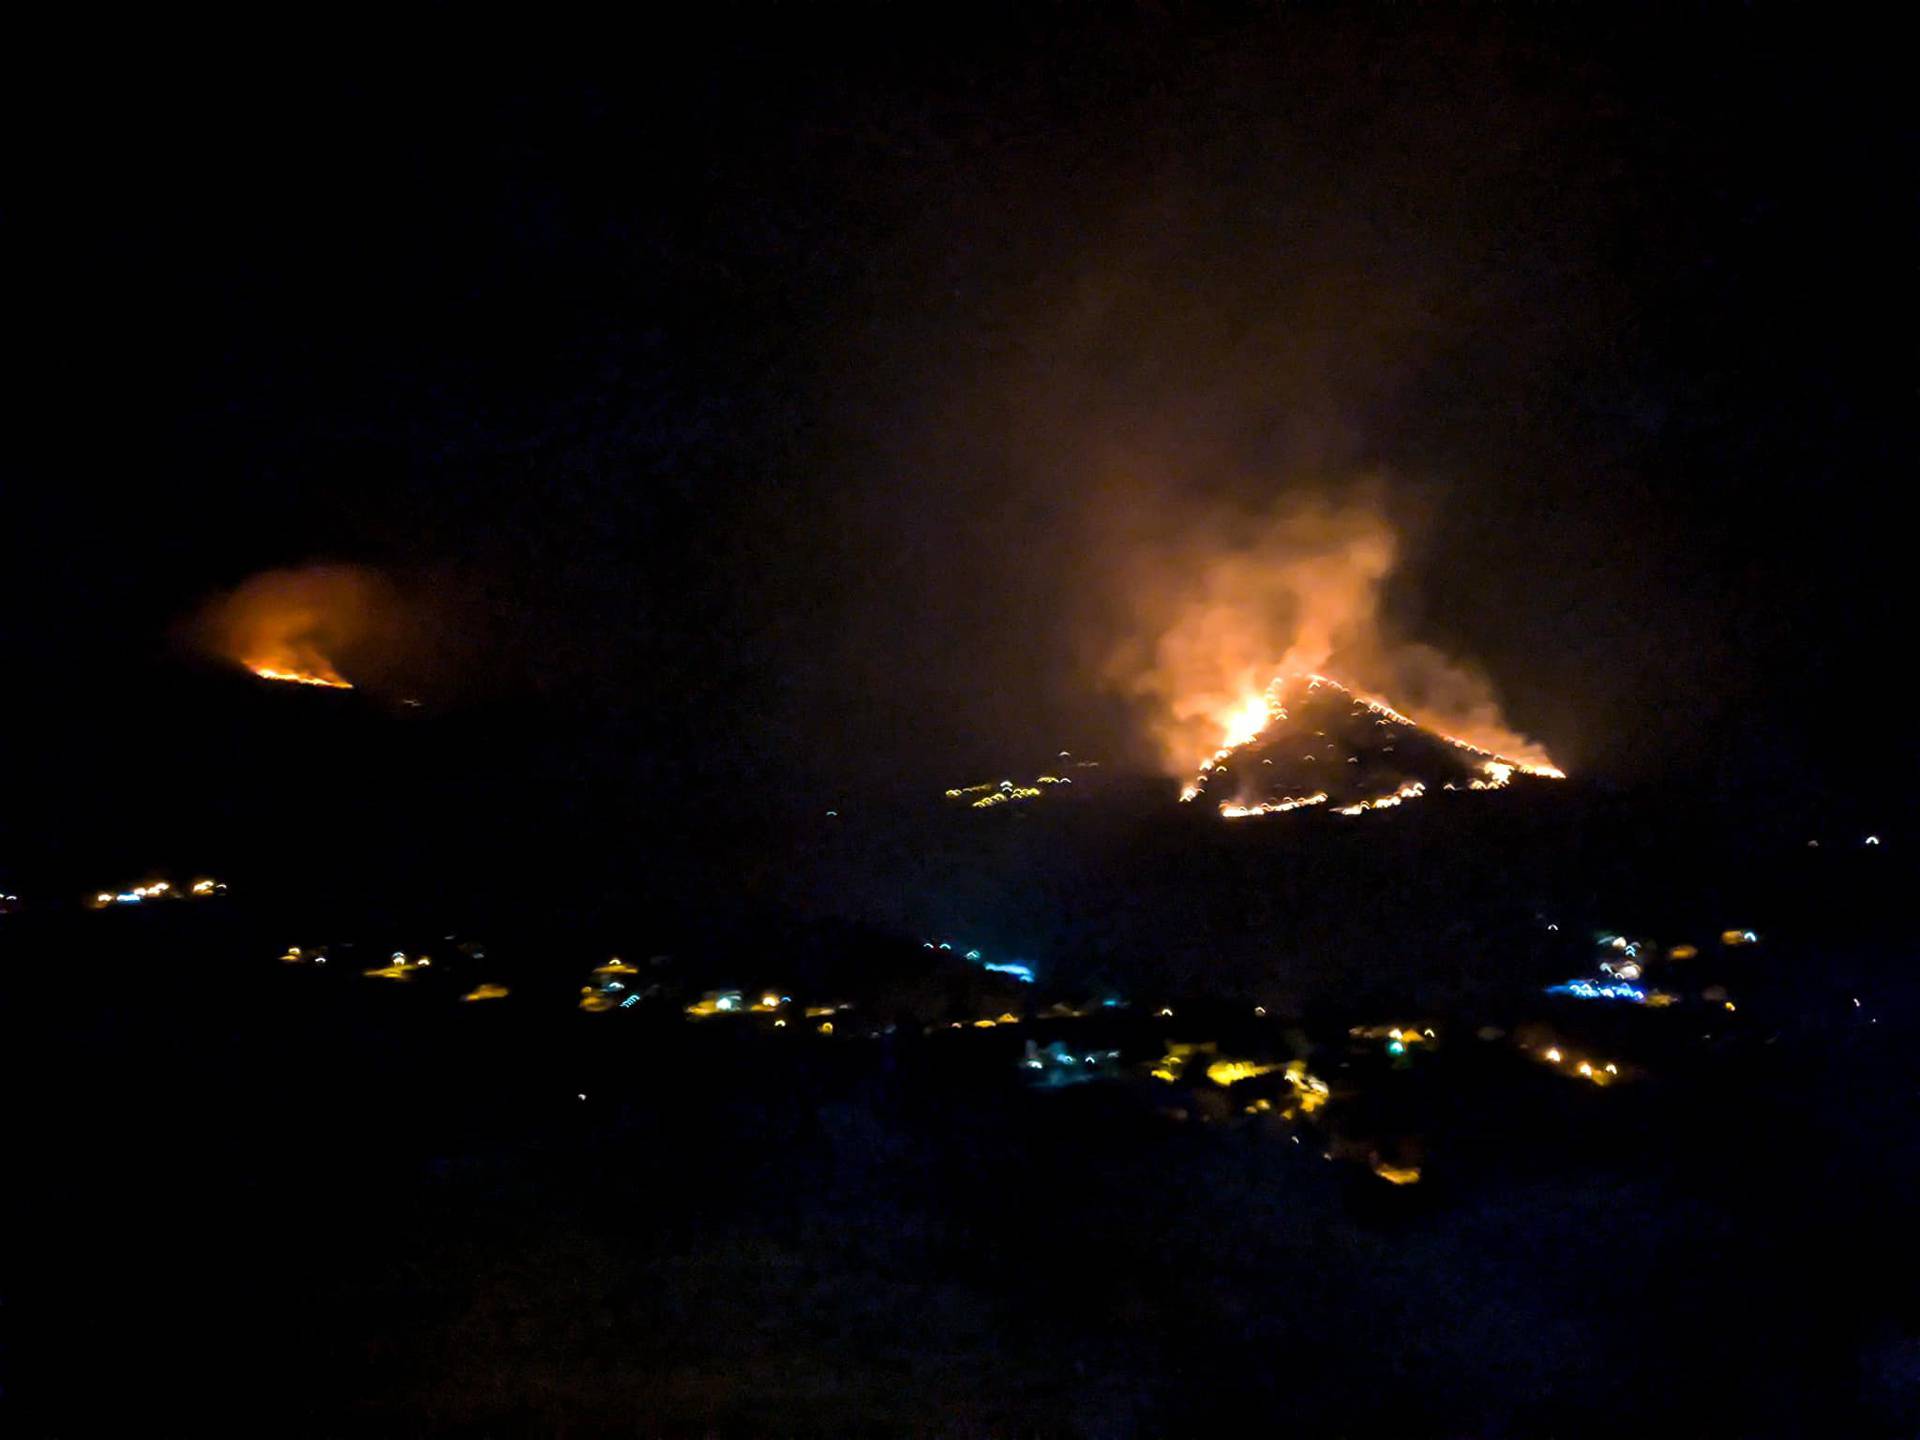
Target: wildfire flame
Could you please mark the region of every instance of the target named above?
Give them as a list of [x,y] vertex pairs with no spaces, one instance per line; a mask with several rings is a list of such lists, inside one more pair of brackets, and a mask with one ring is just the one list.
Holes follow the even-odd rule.
[[[1324,803],[1329,799],[1328,793],[1322,791],[1306,797],[1276,802],[1265,802],[1249,806],[1222,803],[1220,813],[1225,818],[1241,818],[1258,815],[1283,813]],[[1183,794],[1183,799],[1192,798]]]
[[1416,798],[1425,793],[1427,787],[1421,782],[1406,782],[1391,794],[1340,808],[1335,813],[1345,816],[1354,816],[1373,810],[1395,807],[1410,799]]
[[[1228,709],[1221,719],[1223,734],[1220,751],[1229,752],[1257,738],[1277,718],[1284,717],[1284,710],[1277,702],[1276,689],[1280,683],[1277,679],[1265,694],[1249,697]],[[1225,758],[1223,753],[1216,752],[1216,759]]]
[[[1261,694],[1250,696],[1221,711],[1222,745],[1199,763],[1199,775],[1181,791],[1180,800],[1189,803],[1204,793],[1208,776],[1237,751],[1261,737],[1271,725],[1289,717],[1283,700],[1289,686],[1304,683],[1310,693],[1323,687],[1333,689],[1388,723],[1418,729],[1417,723],[1382,700],[1355,691],[1323,674],[1309,673],[1277,676]],[[1545,760],[1527,761],[1505,757],[1465,739],[1429,729],[1428,734],[1481,758],[1481,775],[1468,782],[1468,789],[1485,791],[1507,787],[1515,773],[1562,780],[1565,772]],[[1325,791],[1309,796],[1250,805],[1223,803],[1219,807],[1222,817],[1232,819],[1286,812],[1326,802],[1328,795]],[[1396,806],[1427,793],[1425,783],[1410,780],[1389,794],[1338,808],[1334,813],[1349,817]]]
[[343,689],[353,689],[352,684],[327,667],[325,674],[306,671],[287,670],[265,665],[252,665],[251,669],[253,674],[263,679],[309,685]]
[[306,569],[268,572],[251,578],[233,591],[214,600],[201,619],[207,642],[218,652],[263,680],[335,689],[355,688],[337,667],[336,657],[355,654],[373,636],[381,613],[389,608],[380,579],[369,571],[347,567],[311,567]]
[[[1386,585],[1400,561],[1401,542],[1377,489],[1359,487],[1340,498],[1298,497],[1263,518],[1230,511],[1162,527],[1163,533],[1135,541],[1126,564],[1115,568],[1127,621],[1104,666],[1107,682],[1137,700],[1171,774],[1189,774],[1194,756],[1212,754],[1187,799],[1205,789],[1204,774],[1285,716],[1285,700],[1295,684],[1333,685],[1329,671],[1355,682],[1338,687],[1390,724],[1418,725],[1501,770],[1483,768],[1477,788],[1500,788],[1516,773],[1560,776],[1544,749],[1506,725],[1490,684],[1471,666],[1395,635],[1385,613]],[[1373,694],[1380,688],[1405,698],[1406,713]]]

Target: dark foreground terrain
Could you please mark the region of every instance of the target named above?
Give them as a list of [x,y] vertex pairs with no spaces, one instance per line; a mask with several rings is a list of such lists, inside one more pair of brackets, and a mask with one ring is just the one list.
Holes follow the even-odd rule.
[[[16,1233],[9,1395],[33,1434],[255,1431],[274,1434],[1171,1435],[1258,1424],[1307,1435],[1908,1434],[1920,1397],[1920,1276],[1909,1234],[1920,1175],[1911,1009],[1883,982],[1867,1010],[1841,1005],[1854,975],[1884,975],[1887,954],[1828,953],[1799,1001],[1780,964],[1753,1026],[1694,1045],[1679,1013],[1593,1023],[1672,1021],[1634,1086],[1585,1088],[1453,1025],[1420,1108],[1430,1157],[1422,1184],[1396,1188],[1322,1153],[1323,1132],[1267,1116],[1177,1120],[1140,1075],[1046,1091],[1020,1083],[1021,1027],[835,1035],[685,1020],[677,1003],[582,1015],[563,991],[463,1006],[439,991],[275,964],[262,928],[238,904],[228,912],[9,918],[8,1006],[23,1124],[10,1148],[25,1217]],[[1135,1060],[1171,1026],[1139,1013],[1105,1032]]]

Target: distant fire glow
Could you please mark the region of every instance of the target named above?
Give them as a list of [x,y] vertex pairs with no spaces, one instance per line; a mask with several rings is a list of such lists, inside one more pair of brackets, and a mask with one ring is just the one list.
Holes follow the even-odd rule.
[[288,670],[262,665],[252,667],[252,673],[263,679],[332,688],[349,689],[353,688],[352,684],[331,671],[330,667],[324,672]]
[[201,617],[204,640],[218,653],[264,680],[332,689],[355,688],[338,666],[373,638],[379,621],[391,611],[382,583],[371,572],[351,567],[320,566],[259,574],[213,602]]

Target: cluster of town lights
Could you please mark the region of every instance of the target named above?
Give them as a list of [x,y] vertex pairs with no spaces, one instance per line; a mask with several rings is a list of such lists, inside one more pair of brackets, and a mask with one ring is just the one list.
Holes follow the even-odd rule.
[[224,894],[228,888],[225,884],[210,878],[196,879],[184,892],[165,880],[156,880],[115,892],[103,891],[92,896],[89,903],[95,909],[137,905],[152,901],[192,898],[205,899]]

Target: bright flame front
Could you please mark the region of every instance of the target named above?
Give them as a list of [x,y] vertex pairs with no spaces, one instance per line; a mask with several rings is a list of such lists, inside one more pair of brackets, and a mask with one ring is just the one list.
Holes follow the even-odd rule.
[[[1543,756],[1531,762],[1501,755],[1462,738],[1426,727],[1381,700],[1356,691],[1324,675],[1306,672],[1276,676],[1261,694],[1250,694],[1215,715],[1222,739],[1218,748],[1200,761],[1195,780],[1183,788],[1179,800],[1188,803],[1205,794],[1208,781],[1235,752],[1259,739],[1275,723],[1289,718],[1286,706],[1287,686],[1304,683],[1309,695],[1325,686],[1365,708],[1386,724],[1418,729],[1477,758],[1478,775],[1467,782],[1467,789],[1481,791],[1505,788],[1516,774],[1561,780],[1565,773]],[[1326,802],[1326,792],[1252,804],[1221,802],[1220,813],[1230,819],[1285,812]],[[1417,781],[1403,784],[1392,793],[1336,808],[1336,813],[1349,816],[1400,805],[1425,793],[1428,787]]]
[[268,680],[331,688],[352,689],[352,684],[327,667],[325,673],[299,670],[291,670],[268,665],[250,665],[251,672],[261,678]]

